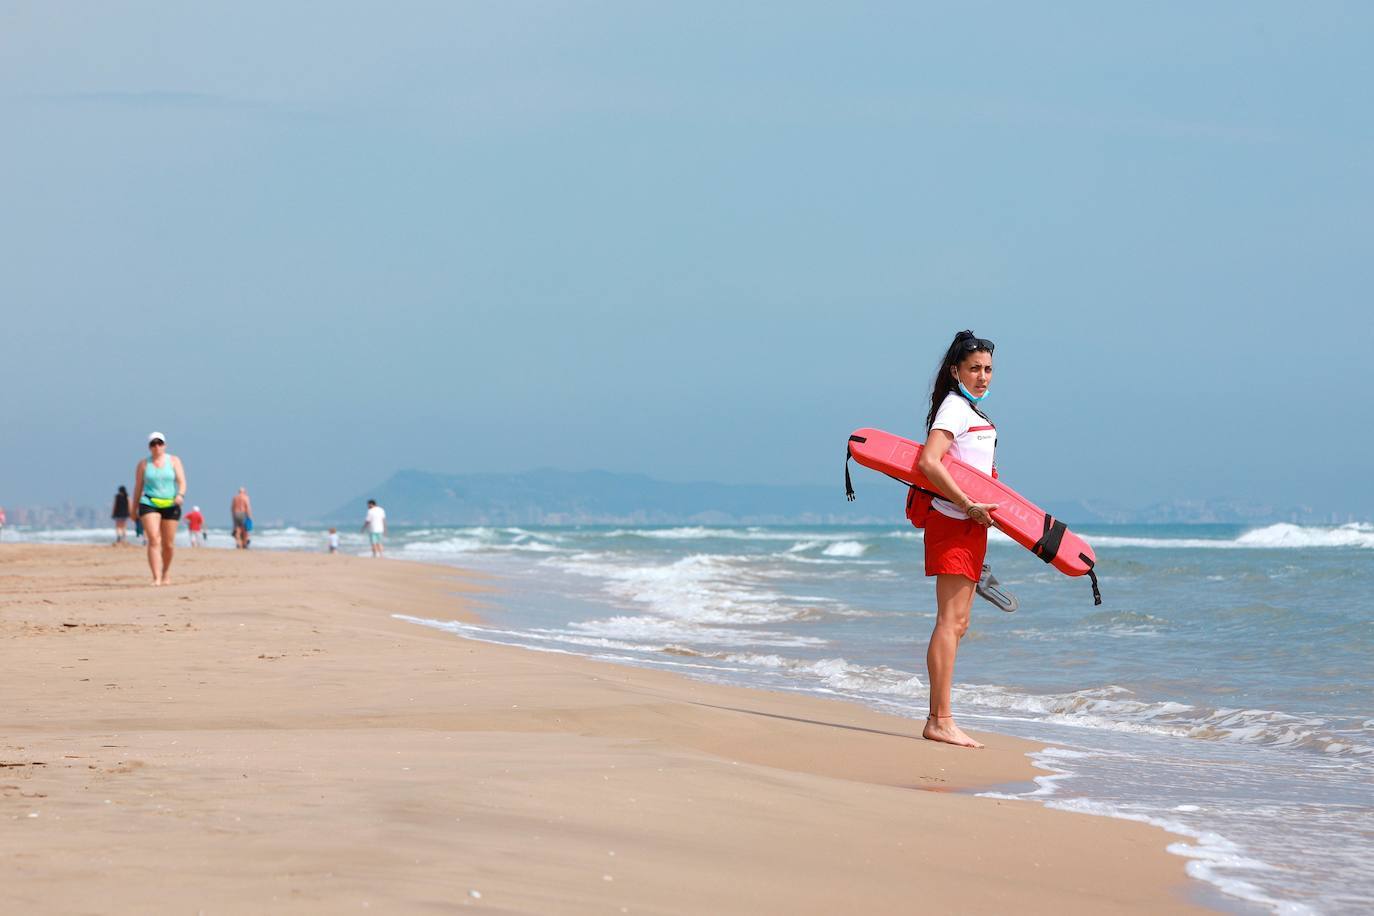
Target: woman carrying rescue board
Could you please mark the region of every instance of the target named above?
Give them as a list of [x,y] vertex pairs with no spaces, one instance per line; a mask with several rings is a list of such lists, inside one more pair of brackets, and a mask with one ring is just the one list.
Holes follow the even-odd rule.
[[918,468],[945,498],[933,498],[924,525],[925,574],[936,579],[937,618],[927,651],[930,702],[923,738],[971,748],[983,747],[963,732],[952,718],[950,695],[958,647],[969,626],[972,603],[986,553],[987,533],[996,504],[978,504],[965,495],[940,461],[947,454],[988,474],[993,474],[996,428],[977,406],[987,395],[993,371],[993,343],[966,330],[958,333],[945,353],[935,377],[927,421],[928,437],[919,457]]

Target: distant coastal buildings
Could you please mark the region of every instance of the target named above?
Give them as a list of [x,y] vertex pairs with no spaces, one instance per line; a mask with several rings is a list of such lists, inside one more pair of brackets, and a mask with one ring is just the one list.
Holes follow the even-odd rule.
[[69,502],[60,506],[5,506],[8,526],[48,529],[101,527],[110,524],[108,507],[104,511],[88,506],[77,506]]
[[[98,507],[78,506],[70,502],[54,506],[12,506],[2,503],[7,516],[6,524],[10,527],[42,530],[112,528],[111,506]],[[260,523],[265,527],[283,527],[289,523],[281,518],[267,518]],[[213,527],[228,527],[227,512],[225,512]]]

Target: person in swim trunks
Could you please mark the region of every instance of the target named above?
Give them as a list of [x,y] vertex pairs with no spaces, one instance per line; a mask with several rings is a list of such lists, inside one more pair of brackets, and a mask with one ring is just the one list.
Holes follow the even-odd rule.
[[384,552],[383,538],[385,531],[385,510],[377,504],[375,500],[370,499],[367,503],[368,508],[362,528],[369,536],[372,557],[377,558],[383,556]]
[[198,541],[201,540],[204,521],[204,517],[198,506],[193,506],[191,512],[186,515],[186,521],[188,526],[190,537],[190,545],[192,548],[199,546]]
[[177,529],[186,492],[186,477],[181,459],[166,452],[165,435],[153,431],[148,438],[149,457],[139,462],[136,471],[133,501],[146,536],[148,561],[152,576],[152,585],[159,586],[169,584]]
[[231,502],[231,514],[233,521],[233,532],[236,548],[241,549],[247,549],[249,542],[249,533],[251,529],[251,523],[252,509],[250,500],[245,487],[241,487]]
[[927,420],[928,436],[917,467],[945,498],[934,498],[924,526],[925,575],[936,578],[937,618],[927,651],[929,679],[929,713],[922,735],[927,739],[970,748],[983,747],[956,725],[951,710],[951,687],[959,643],[969,627],[972,603],[986,553],[987,531],[997,504],[978,504],[965,495],[940,461],[947,454],[988,474],[993,474],[996,428],[978,406],[991,386],[993,343],[961,330],[946,351],[936,375]]

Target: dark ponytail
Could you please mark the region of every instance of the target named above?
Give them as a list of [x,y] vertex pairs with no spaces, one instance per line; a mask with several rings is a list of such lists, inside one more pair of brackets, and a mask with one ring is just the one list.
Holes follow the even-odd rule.
[[[943,356],[932,385],[931,403],[926,422],[927,434],[932,426],[940,406],[949,393],[958,391],[957,381],[951,374],[950,369],[957,366],[969,353],[982,352],[992,353],[992,343],[979,338],[970,330],[964,330],[957,333]],[[984,419],[990,419],[971,401],[967,401],[975,413]],[[965,342],[971,340],[977,344],[970,348]]]

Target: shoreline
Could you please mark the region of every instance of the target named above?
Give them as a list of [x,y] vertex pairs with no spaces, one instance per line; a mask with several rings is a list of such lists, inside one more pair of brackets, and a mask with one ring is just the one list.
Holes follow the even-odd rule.
[[613,912],[908,911],[916,905],[967,912],[1116,910],[1199,911],[1200,888],[1166,847],[1178,838],[1156,827],[966,794],[1041,775],[1026,756],[1036,743],[979,732],[989,748],[975,753],[923,741],[915,722],[842,701],[707,683],[670,673],[484,643],[395,619],[392,614],[470,621],[479,578],[452,567],[297,553],[179,550],[171,587],[147,588],[142,550],[8,544],[1,555],[0,642],[7,655],[0,686],[8,700],[0,731],[0,817],[13,827],[0,837],[0,900],[37,909],[127,912],[196,906],[211,912],[372,908],[407,911],[462,904],[511,912]]

